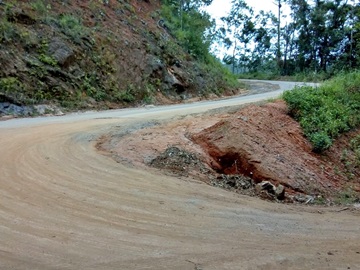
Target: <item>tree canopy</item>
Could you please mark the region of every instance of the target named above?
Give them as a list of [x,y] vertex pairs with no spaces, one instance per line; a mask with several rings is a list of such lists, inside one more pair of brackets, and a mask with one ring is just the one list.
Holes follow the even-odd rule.
[[[290,75],[300,72],[319,72],[334,73],[339,70],[349,70],[360,66],[359,56],[360,52],[360,3],[348,0],[278,0],[274,3],[278,8],[278,14],[262,11],[256,14],[252,8],[248,6],[244,0],[232,0],[232,8],[228,16],[222,18],[223,24],[219,31],[222,43],[228,48],[233,48],[229,54],[224,57],[224,61],[240,72],[271,72],[275,70],[280,75]],[[283,13],[284,6],[288,6],[292,12],[287,15]]]
[[213,40],[213,36],[212,34],[215,30],[215,22],[208,13],[204,12],[201,8],[211,4],[213,0],[163,0],[162,15],[166,21],[166,25],[183,47],[193,56],[200,60],[205,60],[209,56],[210,46]]

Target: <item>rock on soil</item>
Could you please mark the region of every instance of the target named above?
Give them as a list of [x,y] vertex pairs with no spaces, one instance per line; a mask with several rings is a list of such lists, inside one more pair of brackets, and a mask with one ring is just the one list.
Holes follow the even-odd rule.
[[149,163],[150,166],[160,169],[164,170],[169,171],[177,175],[184,176],[188,176],[190,170],[194,170],[199,171],[202,173],[206,173],[210,171],[203,165],[203,164],[195,154],[186,151],[174,146],[171,146],[158,156]]
[[252,179],[248,177],[246,177],[242,175],[228,175],[222,174],[212,179],[210,183],[214,186],[219,187],[226,189],[243,194],[254,196],[256,195],[255,185]]
[[7,116],[10,115],[14,117],[34,116],[41,115],[54,115],[58,116],[63,115],[63,113],[57,106],[49,105],[39,105],[27,106],[19,105],[8,102],[0,102],[0,120],[1,120],[3,116]]

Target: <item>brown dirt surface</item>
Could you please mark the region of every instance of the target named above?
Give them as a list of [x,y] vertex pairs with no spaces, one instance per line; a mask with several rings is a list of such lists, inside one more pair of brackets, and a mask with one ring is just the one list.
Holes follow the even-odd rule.
[[[54,118],[25,119],[4,121],[0,123],[0,269],[40,269],[44,270],[59,269],[89,270],[148,269],[208,270],[269,269],[360,269],[359,205],[336,207],[312,207],[300,205],[276,204],[227,191],[184,176],[176,177],[165,175],[145,164],[164,153],[170,142],[182,150],[176,153],[187,160],[196,161],[205,155],[205,149],[193,142],[192,137],[241,112],[233,109],[221,109],[205,114],[179,117],[180,110],[160,110],[153,113],[149,110],[132,109],[121,112],[98,113],[90,119],[77,114]],[[114,146],[112,154],[119,163],[97,151],[99,140],[103,142],[102,146]],[[189,114],[196,111],[196,107],[188,106],[180,112]],[[246,185],[245,179],[233,179],[237,184]]]
[[[110,152],[112,157],[119,162],[126,162],[136,167],[152,166],[162,170],[171,175],[184,176],[233,190],[233,183],[224,180],[221,175],[238,175],[252,179],[254,185],[263,181],[269,181],[276,186],[280,184],[286,187],[287,197],[302,202],[308,201],[304,195],[310,195],[311,201],[318,199],[323,203],[327,199],[331,202],[342,193],[348,190],[354,191],[355,200],[359,195],[355,193],[359,190],[359,167],[352,167],[353,179],[349,180],[341,156],[351,137],[360,134],[360,130],[355,131],[340,138],[328,152],[322,155],[313,153],[310,143],[306,140],[298,123],[287,114],[287,108],[285,102],[279,101],[270,103],[247,106],[239,109],[217,110],[206,114],[187,116],[167,123],[145,124],[130,131],[126,134],[120,134],[115,130],[112,135],[99,143],[99,147]],[[249,191],[241,189],[237,191],[248,195]]]

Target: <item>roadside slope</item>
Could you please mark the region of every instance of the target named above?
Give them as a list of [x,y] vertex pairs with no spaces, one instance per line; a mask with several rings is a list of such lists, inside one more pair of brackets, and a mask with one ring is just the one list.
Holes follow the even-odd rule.
[[[2,65],[0,72],[0,116],[4,114],[25,115],[60,113],[53,105],[59,106],[66,110],[80,110],[118,108],[150,103],[167,104],[174,103],[193,98],[202,98],[216,93],[221,94],[232,93],[238,91],[228,85],[219,71],[216,76],[180,46],[166,27],[159,24],[160,16],[160,1],[144,1],[140,0],[122,1],[113,0],[107,1],[55,1],[39,0],[34,2],[24,1],[8,1],[0,3],[0,61]],[[31,107],[39,104],[46,104],[41,107]]]
[[323,154],[313,153],[311,144],[306,140],[298,122],[289,116],[286,105],[282,100],[271,103],[249,105],[242,108],[221,108],[205,114],[182,117],[168,123],[157,121],[143,124],[133,128],[121,128],[112,130],[110,134],[103,137],[97,147],[108,152],[118,162],[143,168],[147,166],[154,166],[169,174],[201,180],[212,185],[225,187],[234,191],[247,194],[251,193],[235,183],[229,183],[223,175],[247,177],[254,184],[269,181],[276,186],[280,184],[285,187],[286,197],[290,202],[312,202],[324,204],[344,204],[357,202],[359,198],[360,186],[358,180],[360,176],[360,172],[353,157],[356,155],[349,142],[360,134],[358,129],[344,135],[335,143],[333,147]]

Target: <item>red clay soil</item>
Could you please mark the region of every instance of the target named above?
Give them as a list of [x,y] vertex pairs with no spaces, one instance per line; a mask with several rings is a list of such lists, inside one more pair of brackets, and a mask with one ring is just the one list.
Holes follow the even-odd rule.
[[282,101],[261,106],[251,105],[239,111],[229,118],[221,121],[211,127],[193,135],[193,140],[207,152],[210,164],[216,171],[227,174],[241,174],[251,177],[256,183],[266,180],[276,184],[281,184],[288,188],[288,191],[295,191],[312,195],[329,194],[341,188],[346,179],[335,171],[334,162],[324,160],[324,156],[313,153],[310,143],[305,139],[299,124],[287,115],[287,107]]
[[267,180],[276,185],[281,184],[285,186],[287,194],[301,193],[316,196],[331,197],[348,188],[359,192],[360,171],[358,167],[352,168],[352,181],[348,176],[341,158],[343,151],[347,149],[350,138],[360,134],[360,130],[354,131],[339,139],[329,151],[322,155],[313,153],[310,143],[305,139],[298,123],[287,114],[286,104],[282,101],[260,105],[251,105],[232,112],[223,111],[188,117],[153,127],[143,128],[123,136],[117,136],[116,132],[109,138],[103,140],[99,145],[103,149],[111,152],[112,156],[120,162],[127,162],[137,166],[145,166],[160,155],[171,146],[175,146],[197,156],[208,169],[195,171],[199,166],[192,167],[187,164],[181,164],[183,169],[188,171],[188,176],[208,182],[210,175],[215,176],[219,174],[239,174],[252,178],[255,183]]

